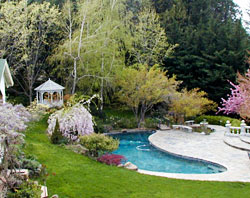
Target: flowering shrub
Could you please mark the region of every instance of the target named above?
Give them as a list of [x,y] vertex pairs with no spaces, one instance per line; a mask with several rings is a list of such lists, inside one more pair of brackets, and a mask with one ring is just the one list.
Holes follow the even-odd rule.
[[93,125],[92,116],[84,106],[78,103],[78,104],[68,108],[59,110],[54,113],[49,117],[48,122],[49,126],[48,127],[48,132],[51,136],[54,131],[56,125],[56,121],[58,118],[59,126],[60,130],[63,136],[73,141],[79,140],[78,139],[78,137],[81,136],[90,134],[94,132]]
[[0,176],[5,179],[2,181],[4,186],[11,188],[16,185],[18,180],[14,173],[12,174],[8,174],[8,169],[13,170],[21,165],[18,155],[20,152],[18,145],[22,145],[24,143],[23,134],[18,132],[24,131],[27,127],[26,123],[31,119],[31,115],[26,109],[26,108],[21,105],[17,105],[13,106],[12,104],[7,103],[0,105],[0,163]]
[[124,156],[115,154],[107,154],[103,155],[96,160],[102,163],[104,163],[108,165],[114,165],[118,166],[118,165],[123,163],[127,160],[126,159]]
[[50,108],[48,105],[42,104],[37,104],[37,102],[35,99],[27,108],[27,109],[32,115],[32,120],[35,121],[40,119],[41,117],[42,116],[47,113]]
[[113,139],[112,137],[103,135],[104,134],[97,134],[96,133],[89,135],[80,137],[80,144],[84,146],[84,147],[88,149],[89,153],[92,157],[97,157],[101,154],[105,153],[106,152],[111,152],[117,149],[119,145],[119,140]]
[[12,104],[6,103],[0,105],[0,130],[4,128],[9,131],[13,131],[17,132],[24,131],[26,128],[27,127],[25,123],[29,121],[31,118],[31,114],[27,111],[25,107],[21,105],[17,105],[13,106]]

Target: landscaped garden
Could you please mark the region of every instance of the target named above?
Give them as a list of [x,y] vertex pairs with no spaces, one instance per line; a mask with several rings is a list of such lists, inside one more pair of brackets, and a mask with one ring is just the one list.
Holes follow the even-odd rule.
[[150,196],[151,197],[163,197],[161,198],[172,197],[200,197],[201,193],[203,197],[235,197],[235,198],[248,196],[250,192],[250,183],[228,182],[216,182],[177,180],[140,174],[136,172],[99,163],[85,156],[75,153],[61,145],[55,145],[50,142],[46,134],[47,125],[47,121],[46,117],[38,122],[31,123],[26,132],[26,140],[27,144],[25,150],[26,153],[36,155],[38,159],[41,163],[46,165],[49,175],[46,181],[50,194],[57,194],[61,197],[101,197],[106,198],[129,197],[142,198]]
[[[0,4],[0,198],[116,198],[125,197],[138,198],[153,197],[157,198],[176,197],[250,197],[250,162],[248,158],[250,154],[250,58],[249,28],[250,20],[243,19],[239,7],[235,4],[236,0],[202,0],[196,1],[174,0],[165,1],[157,0],[28,0],[2,0]],[[249,9],[245,11],[250,15]]]

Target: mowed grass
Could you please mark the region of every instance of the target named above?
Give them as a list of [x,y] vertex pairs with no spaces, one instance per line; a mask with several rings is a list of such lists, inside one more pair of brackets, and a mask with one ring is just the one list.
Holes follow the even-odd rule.
[[246,198],[250,197],[250,183],[210,182],[194,181],[170,179],[166,178],[139,174],[139,173],[115,167],[105,165],[92,160],[85,156],[80,155],[68,150],[61,146],[51,144],[46,134],[47,122],[45,118],[38,122],[31,123],[26,132],[26,145],[25,152],[36,156],[41,163],[46,165],[49,173],[47,184],[50,196],[54,194],[58,194],[60,198],[176,198],[230,198]]

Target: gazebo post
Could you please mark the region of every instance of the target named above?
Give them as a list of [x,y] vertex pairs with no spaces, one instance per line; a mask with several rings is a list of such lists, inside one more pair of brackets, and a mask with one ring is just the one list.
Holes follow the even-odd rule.
[[44,104],[44,97],[43,99],[44,95],[43,97],[44,93],[43,91],[42,93],[42,99],[41,97],[42,101],[42,104]]
[[39,97],[40,95],[39,100],[40,105],[42,102],[42,94],[40,90],[39,93]]
[[51,104],[53,104],[53,92],[50,93],[51,97]]
[[37,103],[38,105],[38,91],[36,91],[36,95]]

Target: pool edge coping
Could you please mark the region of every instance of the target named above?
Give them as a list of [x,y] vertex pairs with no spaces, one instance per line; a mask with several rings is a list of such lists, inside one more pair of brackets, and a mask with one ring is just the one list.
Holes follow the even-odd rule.
[[[214,162],[203,159],[187,156],[178,154],[171,152],[168,151],[157,146],[150,141],[150,138],[153,134],[149,136],[148,139],[149,142],[152,146],[161,151],[177,157],[183,158],[184,159],[196,161],[203,162],[213,165],[222,167],[223,168],[227,170],[224,171],[219,173],[207,174],[203,174],[206,175],[212,175],[217,174],[224,173],[228,171],[228,168],[225,166],[221,164]],[[202,175],[200,174],[194,174],[197,175]],[[177,174],[179,173],[175,173],[173,174]],[[181,173],[180,173],[178,174],[183,174]],[[187,173],[186,175],[188,175]]]

